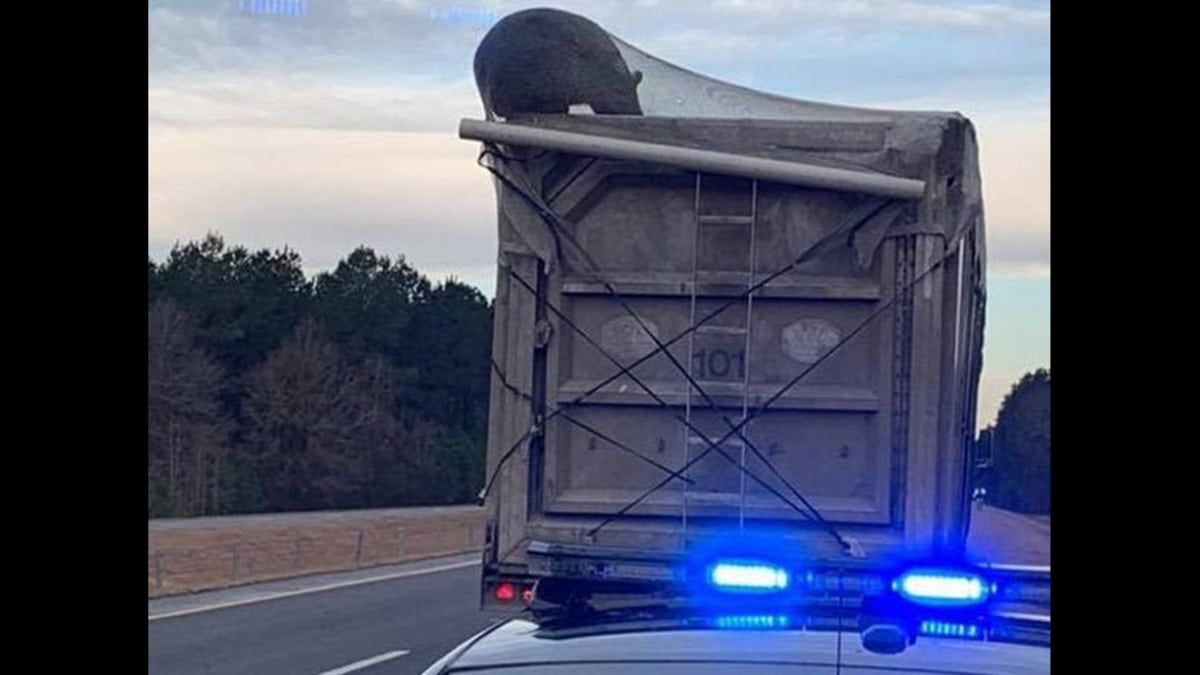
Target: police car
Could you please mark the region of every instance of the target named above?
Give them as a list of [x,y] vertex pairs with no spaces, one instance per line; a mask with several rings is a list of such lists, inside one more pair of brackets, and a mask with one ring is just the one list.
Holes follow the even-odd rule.
[[521,615],[495,624],[444,656],[425,673],[654,673],[865,673],[1028,674],[1049,672],[1049,568],[926,564],[910,564],[892,569],[801,569],[768,557],[721,554],[680,566],[672,584],[545,577],[527,585],[516,579],[494,585],[492,599],[522,605]]

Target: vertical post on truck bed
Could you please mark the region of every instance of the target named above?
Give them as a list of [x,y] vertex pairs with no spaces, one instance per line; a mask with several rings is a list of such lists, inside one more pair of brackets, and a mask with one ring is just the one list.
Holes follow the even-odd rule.
[[907,447],[904,510],[905,541],[909,547],[918,550],[932,550],[937,543],[938,453],[941,443],[938,433],[942,412],[939,407],[942,388],[941,355],[945,346],[942,340],[943,305],[941,300],[944,283],[943,270],[937,270],[918,281],[917,276],[932,268],[934,264],[944,253],[945,241],[939,234],[911,234],[912,269],[914,276],[905,298],[911,303],[909,358],[909,381]]
[[[699,240],[698,217],[700,210],[701,173],[697,171],[695,177],[693,216],[693,238],[691,283],[689,288],[690,292],[689,327],[696,324],[697,268]],[[686,551],[687,541],[689,485],[684,481],[681,492],[681,545]],[[680,466],[687,467],[691,459],[691,440],[693,433],[685,424],[682,429],[683,458]],[[693,387],[685,381],[685,419],[690,424],[692,417],[692,401]],[[693,330],[687,338],[688,359],[685,366],[690,369],[695,355],[695,333]]]
[[964,241],[959,241],[946,251],[945,255],[950,255],[938,273],[942,278],[942,341],[948,347],[942,350],[941,371],[941,399],[938,404],[941,412],[938,429],[941,446],[938,453],[938,494],[949,498],[938,498],[936,516],[936,546],[948,555],[956,557],[965,555],[965,522],[969,515],[971,496],[969,488],[968,458],[970,451],[970,433],[965,430],[963,409],[966,401],[964,359],[966,352],[961,347],[966,328],[963,322],[962,302]]
[[532,423],[538,430],[529,438],[529,478],[527,482],[528,494],[526,507],[527,517],[531,517],[542,510],[542,487],[546,430],[545,425],[547,358],[551,334],[551,329],[547,317],[547,308],[548,280],[544,261],[538,259],[536,267],[536,302],[534,310],[535,324],[534,329],[531,394],[531,411]]
[[[753,305],[754,291],[747,292],[746,305],[745,335],[743,352],[742,413],[741,421],[746,419],[749,413],[749,408],[751,377],[751,334],[753,322]],[[754,288],[755,280],[756,250],[756,235],[758,180],[751,182],[751,199],[749,221],[749,259],[747,279],[748,290]],[[746,474],[743,470],[740,474],[741,481],[739,523],[739,527],[744,529],[746,492]],[[743,442],[741,449],[741,466],[746,467],[746,446]],[[748,439],[748,426],[741,432]]]

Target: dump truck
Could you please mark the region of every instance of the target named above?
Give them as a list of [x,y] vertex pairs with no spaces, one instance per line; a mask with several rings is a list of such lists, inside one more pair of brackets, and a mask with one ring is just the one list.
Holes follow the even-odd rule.
[[[531,594],[538,579],[564,578],[671,582],[694,547],[732,533],[752,534],[799,553],[812,568],[883,567],[908,560],[962,555],[970,516],[971,449],[982,355],[985,296],[984,223],[975,131],[962,114],[865,109],[785,98],[714,80],[664,62],[604,32],[623,63],[613,64],[611,51],[583,44],[598,26],[578,24],[554,43],[550,24],[526,17],[527,25],[495,26],[475,59],[486,118],[462,120],[459,137],[483,144],[479,162],[495,179],[499,235],[487,452],[483,597],[486,604]],[[535,71],[540,58],[561,74],[565,53],[603,55],[604,77],[568,85]],[[632,83],[638,99],[615,115],[604,101],[612,82]],[[522,30],[538,30],[544,53],[514,53]],[[551,96],[535,92],[539,80],[562,90]],[[489,103],[504,100],[502,115]]]

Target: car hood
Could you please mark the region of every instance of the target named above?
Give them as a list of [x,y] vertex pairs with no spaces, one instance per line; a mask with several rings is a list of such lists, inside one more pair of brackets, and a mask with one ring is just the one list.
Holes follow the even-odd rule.
[[[796,630],[749,630],[679,629],[636,631],[607,630],[600,634],[565,637],[540,637],[538,624],[515,618],[487,632],[453,661],[453,668],[482,668],[522,664],[625,662],[727,663],[832,666],[838,661],[839,633]],[[969,673],[973,675],[1007,675],[1049,672],[1049,648],[1025,645],[922,637],[900,654],[882,656],[863,649],[858,633],[841,633],[841,663],[843,667],[936,673]]]

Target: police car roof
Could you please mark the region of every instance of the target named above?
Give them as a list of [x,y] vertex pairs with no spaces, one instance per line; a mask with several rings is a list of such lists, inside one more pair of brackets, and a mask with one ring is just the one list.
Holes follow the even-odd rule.
[[[522,673],[627,673],[650,672],[659,675],[681,672],[724,672],[736,665],[737,672],[834,672],[838,654],[838,633],[795,630],[720,630],[716,629],[614,630],[609,626],[602,632],[547,637],[534,622],[515,618],[489,630],[439,664],[446,673],[466,671],[485,672],[496,669],[511,675]],[[1026,645],[922,637],[900,654],[885,655],[866,652],[857,633],[841,633],[841,666],[849,672],[867,668],[873,673],[953,673],[959,675],[1049,673],[1049,648]]]

